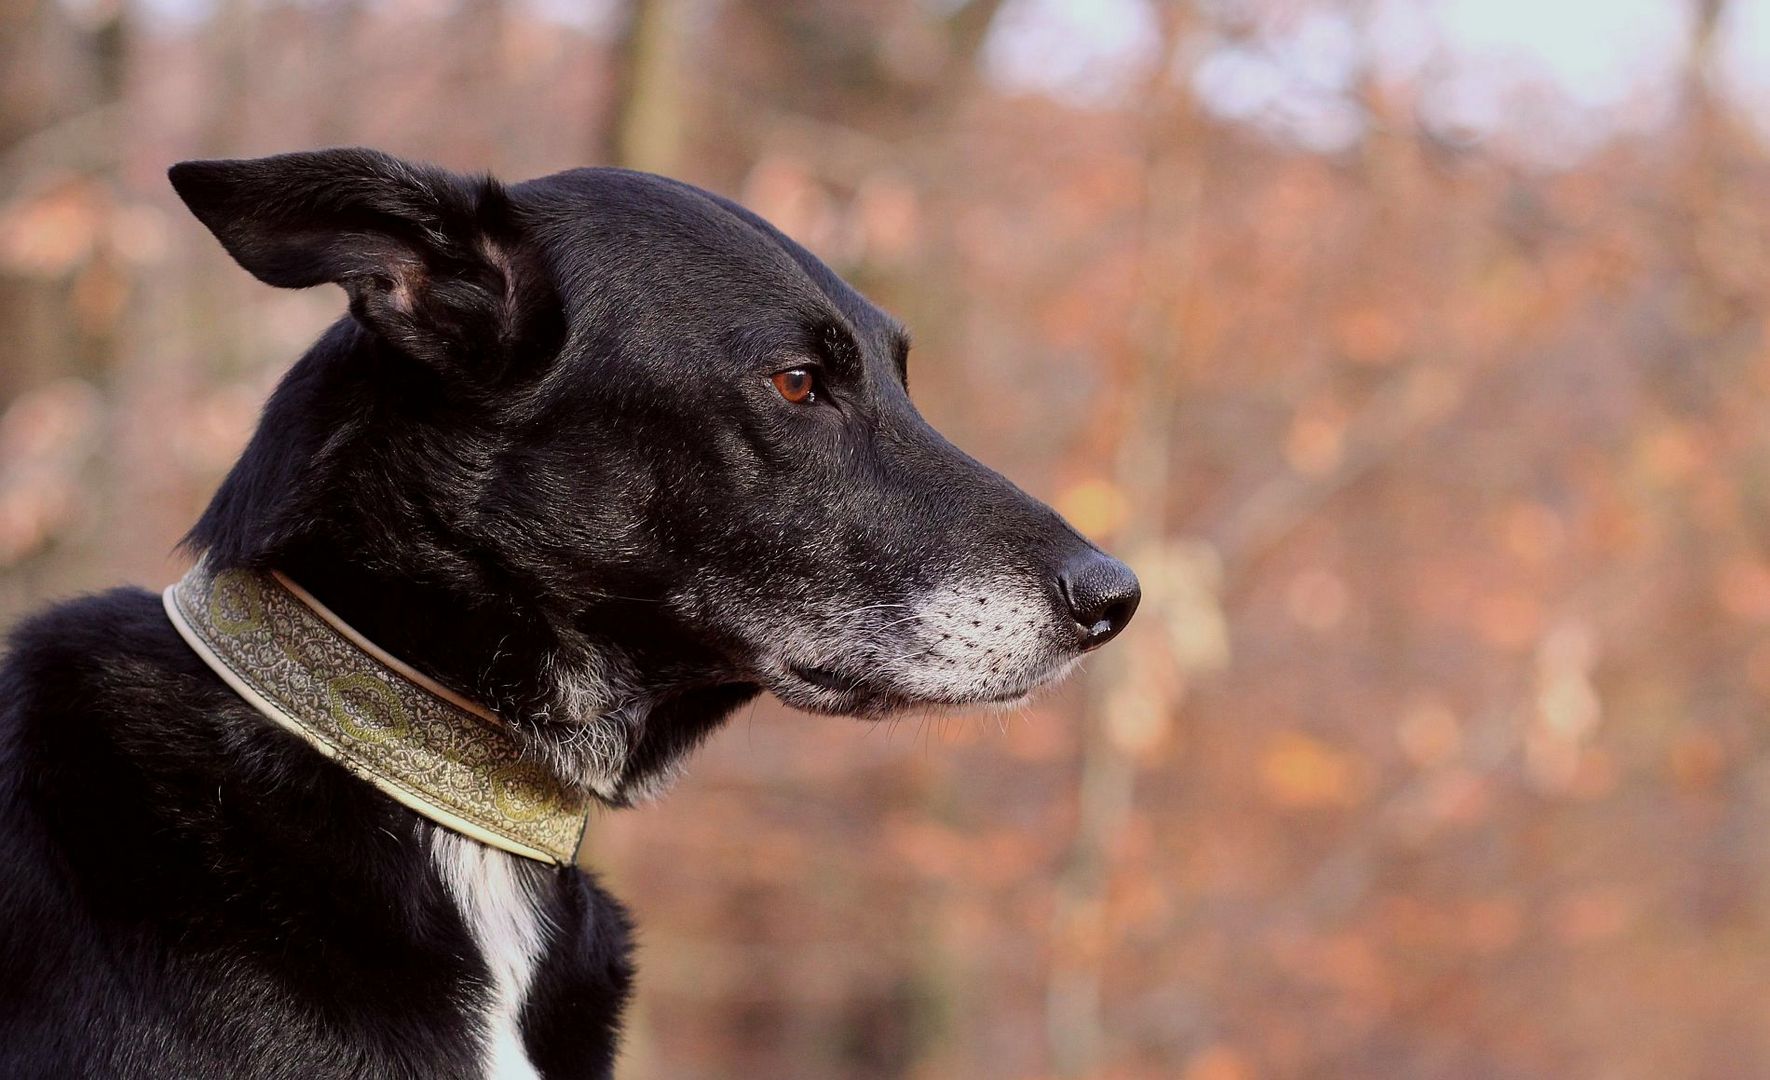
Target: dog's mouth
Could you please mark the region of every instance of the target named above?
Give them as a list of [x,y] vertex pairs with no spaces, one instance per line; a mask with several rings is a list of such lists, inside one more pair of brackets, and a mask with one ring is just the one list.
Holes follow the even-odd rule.
[[789,665],[788,670],[793,676],[810,685],[821,690],[847,693],[856,688],[858,681],[829,668],[798,665]]
[[816,713],[873,718],[926,710],[1012,707],[1064,677],[1090,644],[1050,595],[1018,577],[965,582],[899,600],[858,604],[852,614],[811,611],[771,622],[769,636],[751,657],[748,673],[788,705]]
[[863,676],[824,666],[788,663],[782,665],[786,678],[773,686],[776,695],[788,704],[811,711],[862,716],[879,716],[913,707],[916,703],[903,695],[881,686]]
[[913,694],[881,683],[878,678],[818,665],[784,663],[781,669],[788,678],[776,681],[772,689],[787,704],[810,711],[867,718],[876,718],[919,709],[944,707],[1010,707],[1025,702],[1038,690],[1059,680],[1069,672],[1073,662],[1065,662],[1056,666],[1051,672],[1026,684],[1005,687],[993,692],[954,696]]

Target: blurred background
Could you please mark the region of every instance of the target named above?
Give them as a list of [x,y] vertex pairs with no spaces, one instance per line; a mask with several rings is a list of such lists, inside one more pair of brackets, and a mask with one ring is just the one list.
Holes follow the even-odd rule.
[[1077,680],[1019,714],[864,726],[757,705],[716,738],[665,802],[594,822],[587,859],[642,920],[642,979],[622,1075],[637,1078],[1749,1077],[1770,1075],[1770,396],[1770,0],[457,0],[0,0],[0,623],[52,598],[124,580],[158,588],[184,569],[171,550],[247,437],[268,388],[343,304],[337,289],[285,294],[255,284],[176,203],[162,176],[170,161],[357,142],[515,180],[579,164],[617,163],[669,173],[739,198],[802,240],[913,328],[912,390],[936,424],[1133,563],[1147,590],[1138,621]]

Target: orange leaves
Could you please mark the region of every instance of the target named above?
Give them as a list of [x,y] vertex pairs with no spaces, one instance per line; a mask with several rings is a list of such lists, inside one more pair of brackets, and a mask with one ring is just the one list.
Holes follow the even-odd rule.
[[866,261],[886,266],[901,264],[915,255],[922,240],[921,201],[917,189],[903,174],[886,167],[867,171],[852,185],[837,185],[818,170],[816,163],[799,154],[780,152],[765,155],[753,165],[744,182],[743,202],[825,259],[842,266]]
[[92,178],[70,175],[40,181],[37,187],[0,206],[0,274],[47,281],[72,280],[69,308],[79,325],[91,332],[107,332],[116,325],[137,282],[130,270],[162,259],[167,246],[165,223],[158,209],[125,203],[108,186]]
[[929,821],[906,817],[889,822],[882,838],[899,864],[931,879],[954,879],[1011,886],[1037,872],[1049,858],[1047,843],[1040,835],[1025,830],[997,828],[976,832]]
[[1480,826],[1491,818],[1497,800],[1496,785],[1492,778],[1465,767],[1447,765],[1424,774],[1416,786],[1408,789],[1391,804],[1397,835],[1404,840],[1417,845],[1446,841],[1446,834]]
[[1724,563],[1717,573],[1714,588],[1717,601],[1723,610],[1738,619],[1756,623],[1770,622],[1770,564],[1755,558],[1735,557]]
[[1500,522],[1500,534],[1506,552],[1524,564],[1539,565],[1549,560],[1564,548],[1566,530],[1559,515],[1548,507],[1536,502],[1520,500],[1507,507]]
[[1448,705],[1434,696],[1424,695],[1415,698],[1402,713],[1396,728],[1396,738],[1407,757],[1415,764],[1422,767],[1440,765],[1454,758],[1460,750],[1463,742],[1462,729],[1457,717]]
[[1519,898],[1513,895],[1496,894],[1472,897],[1455,904],[1434,904],[1415,896],[1395,896],[1387,898],[1377,907],[1382,931],[1399,949],[1411,952],[1448,952],[1460,954],[1491,955],[1505,952],[1519,942],[1527,928],[1528,914]]
[[747,205],[808,247],[829,257],[837,239],[838,213],[832,198],[819,181],[810,164],[797,155],[779,153],[765,156],[753,165],[744,183],[742,198]]
[[1284,452],[1287,463],[1297,472],[1311,476],[1323,476],[1337,468],[1343,459],[1350,413],[1332,397],[1323,396],[1312,400],[1299,409],[1293,419],[1284,443]]
[[50,278],[65,276],[90,257],[102,241],[108,209],[108,196],[97,182],[79,180],[57,185],[32,197],[18,199],[0,208],[0,263],[10,272]]
[[1356,758],[1299,731],[1284,731],[1270,739],[1261,755],[1258,774],[1261,790],[1270,801],[1284,808],[1307,809],[1351,806],[1364,799],[1369,781],[1362,763]]
[[1530,646],[1537,638],[1543,619],[1542,601],[1535,592],[1522,588],[1511,588],[1478,595],[1473,610],[1473,625],[1482,640],[1498,650],[1520,651]]
[[868,176],[855,192],[853,212],[867,258],[888,263],[902,262],[914,254],[920,238],[921,224],[920,199],[914,186],[902,176],[892,172],[881,171]]
[[1332,992],[1343,1009],[1366,1016],[1387,1004],[1396,980],[1387,959],[1381,955],[1371,937],[1362,933],[1345,932],[1319,935],[1301,935],[1293,939],[1281,937],[1272,944],[1279,963],[1300,983],[1324,987]]
[[1722,776],[1727,764],[1727,751],[1722,742],[1710,732],[1694,731],[1682,735],[1673,742],[1666,754],[1667,764],[1671,777],[1680,789],[1692,792],[1710,790]]
[[1126,492],[1108,479],[1096,477],[1078,481],[1063,489],[1055,500],[1055,508],[1085,535],[1102,538],[1111,536],[1129,519],[1132,505]]
[[1332,337],[1339,354],[1354,364],[1370,366],[1387,366],[1399,361],[1410,340],[1409,329],[1393,305],[1373,304],[1348,310],[1336,317],[1331,326]]
[[1186,1064],[1181,1080],[1256,1080],[1258,1073],[1247,1057],[1232,1046],[1220,1043],[1210,1045],[1193,1056]]
[[84,380],[64,378],[19,396],[0,416],[0,567],[16,561],[45,545],[56,532],[67,527],[75,515],[88,508],[81,474],[100,437],[103,405],[96,390]]
[[1685,427],[1674,425],[1662,425],[1640,436],[1635,445],[1637,463],[1646,481],[1657,486],[1669,486],[1685,482],[1702,466],[1707,456],[1696,433]]
[[1298,624],[1315,631],[1324,633],[1334,630],[1345,619],[1351,603],[1351,592],[1344,578],[1327,570],[1317,568],[1303,571],[1292,579],[1285,593],[1287,611]]
[[1636,905],[1626,890],[1620,887],[1608,886],[1582,890],[1559,900],[1550,913],[1550,924],[1563,943],[1576,946],[1597,944],[1626,931],[1636,914]]

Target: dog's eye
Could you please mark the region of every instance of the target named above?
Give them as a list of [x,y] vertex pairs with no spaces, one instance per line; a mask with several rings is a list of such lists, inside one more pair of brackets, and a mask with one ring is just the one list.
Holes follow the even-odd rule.
[[771,377],[773,384],[782,397],[789,402],[797,404],[809,404],[817,399],[817,378],[811,369],[797,368],[780,372]]

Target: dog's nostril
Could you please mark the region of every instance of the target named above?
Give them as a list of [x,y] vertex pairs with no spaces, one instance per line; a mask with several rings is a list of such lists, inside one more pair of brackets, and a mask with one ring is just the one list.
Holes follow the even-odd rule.
[[1092,628],[1093,635],[1101,639],[1098,643],[1104,643],[1105,638],[1117,634],[1129,621],[1137,605],[1137,600],[1133,598],[1118,601],[1108,605]]
[[1098,550],[1090,547],[1071,559],[1059,576],[1059,589],[1080,632],[1079,645],[1085,651],[1101,646],[1121,632],[1133,616],[1140,599],[1140,588],[1137,578],[1127,566]]

